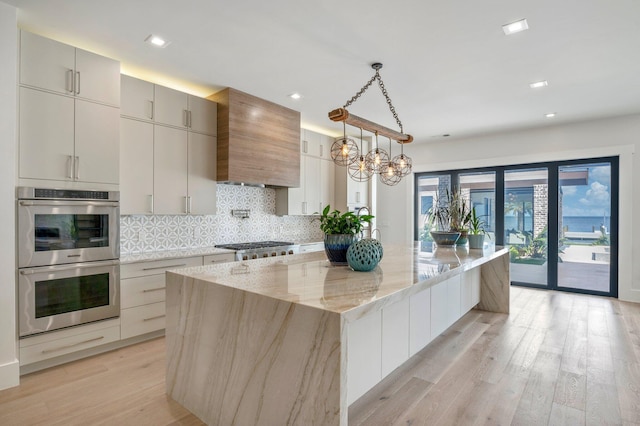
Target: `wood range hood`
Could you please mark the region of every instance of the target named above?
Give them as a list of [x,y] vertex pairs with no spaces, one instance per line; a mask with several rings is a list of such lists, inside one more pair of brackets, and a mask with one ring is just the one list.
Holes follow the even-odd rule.
[[298,187],[300,182],[300,113],[282,106],[231,88],[227,88],[208,97],[217,103],[217,125],[218,129],[217,144],[217,181],[223,183],[241,183],[251,185],[262,185],[274,187]]

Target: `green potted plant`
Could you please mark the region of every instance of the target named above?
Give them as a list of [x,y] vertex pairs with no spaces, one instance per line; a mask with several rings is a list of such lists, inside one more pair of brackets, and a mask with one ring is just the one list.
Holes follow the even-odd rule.
[[446,189],[443,197],[436,197],[434,204],[430,209],[426,217],[426,225],[430,231],[430,233],[437,245],[456,245],[458,241],[464,232],[464,238],[459,244],[467,244],[466,235],[468,231],[467,227],[470,219],[471,214],[466,200],[462,195],[458,187],[452,190]]
[[484,227],[486,223],[478,217],[474,206],[471,210],[471,213],[469,223],[469,233],[468,237],[470,249],[482,249],[483,247],[485,234],[486,232]]
[[324,234],[324,239],[325,251],[330,262],[334,265],[347,265],[347,260],[346,256],[349,246],[357,240],[358,236],[362,231],[364,227],[364,223],[370,223],[374,216],[370,215],[357,215],[349,211],[342,213],[337,210],[331,211],[330,205],[327,205],[319,216],[320,227]]

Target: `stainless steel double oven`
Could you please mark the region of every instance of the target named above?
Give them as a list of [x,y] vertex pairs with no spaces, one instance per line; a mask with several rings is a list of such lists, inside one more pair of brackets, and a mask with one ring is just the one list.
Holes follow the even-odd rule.
[[19,187],[17,193],[18,268],[17,273],[19,313],[19,334],[21,338],[48,331],[119,316],[120,307],[119,228],[119,193],[112,191],[94,191],[67,189],[51,189]]

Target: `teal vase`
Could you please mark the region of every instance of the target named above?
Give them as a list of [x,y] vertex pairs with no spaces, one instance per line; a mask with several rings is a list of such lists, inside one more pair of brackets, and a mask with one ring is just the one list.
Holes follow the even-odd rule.
[[382,246],[378,240],[372,239],[363,239],[352,244],[347,251],[347,261],[349,266],[355,271],[360,271],[365,272],[373,270],[378,264],[382,257],[383,253]]
[[325,234],[324,239],[325,252],[329,260],[332,265],[348,265],[347,260],[347,252],[349,248],[357,239],[356,235],[346,234]]

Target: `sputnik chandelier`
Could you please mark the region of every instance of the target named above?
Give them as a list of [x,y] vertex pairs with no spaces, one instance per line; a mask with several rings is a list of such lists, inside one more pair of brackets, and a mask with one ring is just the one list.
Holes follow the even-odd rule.
[[[331,148],[331,157],[335,164],[347,167],[350,177],[357,181],[367,181],[374,175],[378,175],[380,180],[387,185],[396,185],[405,176],[411,174],[412,164],[411,158],[404,154],[404,144],[412,142],[413,136],[404,133],[402,124],[389,97],[379,72],[383,65],[375,62],[372,66],[376,74],[342,107],[329,112],[329,118],[333,121],[343,121],[343,137],[335,141]],[[354,102],[372,85],[375,80],[379,86],[392,114],[400,128],[399,132],[349,113],[347,109]],[[365,153],[362,148],[363,130],[370,132],[375,134],[375,145],[369,152]],[[347,124],[360,129],[360,143],[359,147],[355,140],[346,136],[346,128]],[[394,157],[391,156],[391,140],[397,141],[401,146],[401,154]],[[386,136],[389,140],[389,152],[386,151],[378,145],[378,135]]]

